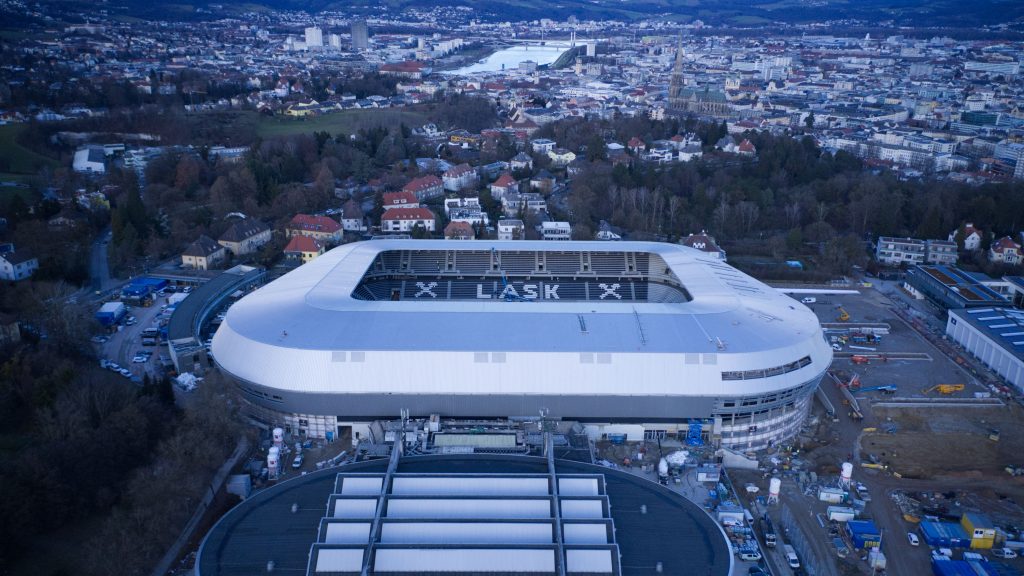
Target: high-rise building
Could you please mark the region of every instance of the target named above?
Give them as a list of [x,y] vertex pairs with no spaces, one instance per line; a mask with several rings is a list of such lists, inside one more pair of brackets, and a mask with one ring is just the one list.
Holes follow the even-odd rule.
[[357,20],[352,22],[351,27],[352,47],[354,51],[367,50],[369,47],[369,36],[367,24],[365,20]]
[[328,34],[328,44],[330,48],[335,49],[341,49],[341,36],[337,34]]
[[307,48],[317,48],[323,46],[323,35],[322,30],[318,27],[307,27],[305,30],[305,39]]

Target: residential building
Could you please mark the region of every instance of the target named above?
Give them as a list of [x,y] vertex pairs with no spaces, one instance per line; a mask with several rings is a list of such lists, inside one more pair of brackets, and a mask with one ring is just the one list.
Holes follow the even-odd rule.
[[456,192],[472,188],[477,185],[479,178],[475,171],[469,164],[463,163],[450,169],[443,174],[443,184],[445,190]]
[[421,202],[444,195],[444,182],[436,176],[432,175],[415,178],[404,186],[402,192],[411,192]]
[[498,240],[525,240],[524,228],[525,228],[523,221],[518,219],[502,219],[498,221],[497,233],[498,235]]
[[954,241],[944,240],[925,240],[926,250],[926,263],[940,265],[953,265],[957,263],[958,259],[958,252],[957,245]]
[[323,35],[322,30],[318,27],[308,27],[304,29],[305,37],[305,41],[307,48],[318,48],[323,46]]
[[547,207],[546,202],[541,194],[535,192],[523,193],[514,192],[506,195],[501,199],[503,214],[510,217],[518,215],[522,212],[530,212],[535,213],[547,211]]
[[571,162],[576,159],[576,154],[564,148],[554,148],[547,153],[547,154],[554,166],[561,167],[567,166]]
[[408,191],[404,190],[400,192],[389,192],[383,193],[383,199],[382,206],[385,211],[397,208],[417,208],[421,206],[416,195]]
[[546,221],[541,224],[540,231],[542,240],[553,241],[566,241],[571,240],[571,227],[568,222],[560,221]]
[[306,236],[317,240],[324,245],[332,245],[337,244],[341,241],[342,231],[341,225],[331,217],[303,214],[297,214],[285,228],[286,237],[292,237],[298,235]]
[[550,172],[545,169],[541,169],[537,174],[530,179],[530,189],[544,194],[548,194],[552,192],[555,184],[555,178]]
[[512,171],[527,170],[532,170],[533,164],[533,158],[524,152],[520,152],[511,159],[510,163]]
[[897,266],[902,264],[913,265],[925,263],[926,250],[925,242],[921,240],[906,238],[879,237],[876,245],[875,258],[879,263]]
[[727,261],[726,251],[719,247],[714,237],[702,230],[699,234],[691,234],[680,241],[681,244],[704,252],[720,260]]
[[532,151],[536,154],[547,154],[555,148],[556,144],[553,140],[541,138],[530,141]]
[[369,49],[369,33],[367,23],[365,20],[356,20],[351,23],[351,38],[353,51],[363,51]]
[[1021,245],[1016,242],[1008,235],[993,242],[988,253],[988,258],[990,262],[1012,265],[1016,265],[1022,261],[1021,249]]
[[435,221],[435,216],[428,208],[394,208],[385,212],[381,221],[381,228],[383,232],[410,232],[418,226],[422,226],[428,232],[434,232],[436,224]]
[[283,251],[286,259],[291,262],[299,264],[304,264],[316,258],[324,253],[324,246],[315,238],[302,235],[295,235],[291,239]]
[[218,241],[229,252],[236,257],[250,254],[255,252],[265,244],[271,240],[272,233],[270,228],[257,220],[251,218],[247,218],[236,222],[221,235]]
[[379,71],[381,75],[420,80],[432,71],[423,62],[413,61],[404,61],[402,62],[385,64],[380,67]]
[[342,208],[342,214],[341,221],[342,229],[346,232],[352,232],[356,233],[363,232],[367,230],[364,213],[359,204],[353,199],[349,199]]
[[446,215],[451,213],[452,210],[465,209],[469,209],[480,210],[481,208],[479,197],[473,196],[471,197],[450,197],[445,199],[444,204],[444,208]]
[[215,268],[225,260],[226,256],[226,248],[206,235],[201,235],[198,239],[188,246],[181,256],[182,263],[182,267],[199,270],[207,270]]
[[492,198],[499,201],[507,194],[519,191],[519,183],[508,173],[504,173],[494,182],[490,186]]
[[958,234],[961,235],[963,242],[963,249],[968,251],[979,250],[982,239],[982,232],[973,226],[973,223],[967,222],[960,228],[950,233],[947,239],[951,241],[956,241]]
[[472,225],[470,223],[462,221],[451,221],[445,228],[444,233],[445,239],[452,240],[475,240],[475,232]]
[[703,155],[703,151],[701,146],[697,144],[689,144],[678,151],[678,157],[679,161],[686,162],[701,158]]
[[32,255],[30,251],[25,249],[20,249],[0,253],[0,280],[13,281],[17,281],[29,278],[39,267],[38,259]]

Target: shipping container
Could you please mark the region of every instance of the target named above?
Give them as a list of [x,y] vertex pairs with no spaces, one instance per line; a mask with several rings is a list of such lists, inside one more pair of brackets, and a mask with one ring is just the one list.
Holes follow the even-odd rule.
[[832,506],[827,507],[827,516],[829,520],[841,522],[847,522],[856,518],[857,512],[853,509],[848,507]]
[[971,549],[989,549],[993,548],[995,537],[995,526],[987,516],[978,513],[968,512],[963,515],[961,519],[961,524],[967,536],[971,541]]
[[846,493],[842,490],[837,488],[830,488],[824,487],[819,489],[818,497],[820,501],[835,504],[841,503],[845,498]]
[[123,303],[119,302],[109,302],[102,305],[95,315],[95,318],[104,326],[109,327],[115,325],[125,316],[127,309]]
[[846,523],[846,529],[855,548],[860,549],[876,547],[880,546],[881,534],[874,522],[870,520],[851,520]]
[[964,548],[970,547],[971,541],[963,529],[961,525],[950,522],[924,521],[920,523],[920,532],[928,546],[937,547]]

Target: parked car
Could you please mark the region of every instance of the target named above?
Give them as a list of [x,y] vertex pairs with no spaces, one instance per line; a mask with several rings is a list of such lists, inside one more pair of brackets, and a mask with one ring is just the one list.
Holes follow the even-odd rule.
[[298,469],[302,466],[304,459],[304,457],[300,454],[293,459],[292,466],[293,469]]
[[132,372],[128,369],[127,368],[123,368],[118,371],[123,377],[129,378],[132,376]]
[[800,300],[804,304],[813,304],[817,302],[816,298],[814,297],[805,297]]
[[122,369],[117,363],[113,362],[108,362],[106,367],[111,370],[115,372],[119,372]]
[[91,338],[91,341],[94,343],[100,344],[104,343],[108,341],[108,337],[102,335],[98,335]]
[[920,542],[919,543],[919,539],[916,534],[915,534],[911,532],[907,534],[908,540],[910,545],[913,546],[918,546]]
[[1017,558],[1018,555],[1016,551],[1008,548],[994,548],[990,551],[995,558],[1010,559]]

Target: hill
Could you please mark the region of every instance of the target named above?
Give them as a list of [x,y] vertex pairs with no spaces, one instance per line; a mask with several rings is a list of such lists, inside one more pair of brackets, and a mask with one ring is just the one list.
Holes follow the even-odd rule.
[[[582,19],[607,20],[632,20],[655,17],[686,22],[697,20],[716,26],[752,27],[773,22],[795,24],[818,22],[856,21],[860,24],[883,24],[896,26],[965,28],[1004,24],[1024,26],[1024,3],[1014,0],[979,0],[969,3],[952,0],[862,0],[854,3],[844,0],[635,0],[628,2],[617,0],[561,0],[556,3],[543,0],[179,0],[172,4],[155,4],[146,0],[113,0],[104,6],[108,11],[129,16],[158,19],[174,18],[189,19],[218,18],[228,14],[269,9],[315,12],[330,11],[371,16],[380,15],[383,9],[395,14],[407,9],[469,8],[481,19],[488,21],[518,21],[545,18],[560,21],[572,16]],[[93,4],[87,0],[59,0],[60,3],[81,7]]]

